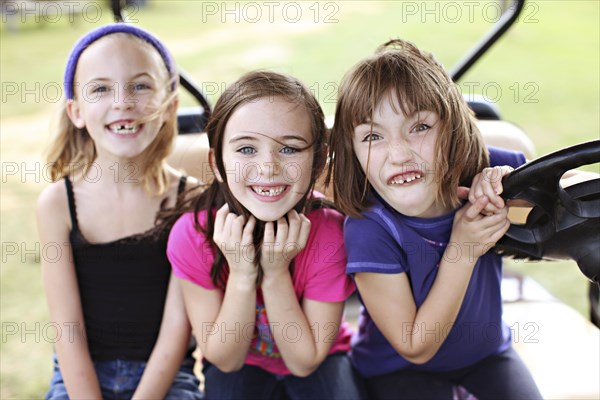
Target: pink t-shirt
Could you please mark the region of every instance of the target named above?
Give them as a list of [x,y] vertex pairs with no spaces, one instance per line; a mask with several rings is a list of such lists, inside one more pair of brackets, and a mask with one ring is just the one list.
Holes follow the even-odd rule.
[[[311,222],[311,229],[306,247],[294,258],[293,284],[298,300],[305,298],[325,302],[338,302],[346,300],[354,290],[354,284],[346,274],[346,256],[343,237],[343,215],[333,209],[321,208],[306,215]],[[187,213],[182,216],[172,228],[168,241],[167,254],[172,266],[175,276],[192,282],[206,289],[219,290],[213,283],[210,274],[215,252],[214,248],[207,243],[204,234],[195,230],[193,213]],[[258,366],[274,374],[285,375],[291,374],[284,363],[270,330],[263,299],[259,288],[257,293],[256,316],[255,326],[249,329],[253,336],[245,364]],[[342,323],[336,336],[332,327],[330,336],[319,339],[333,341],[329,354],[349,351],[352,331],[346,323]],[[274,325],[274,329],[283,329],[291,341],[301,334],[299,326],[278,326]],[[201,211],[198,215],[201,226],[206,226],[207,211]]]

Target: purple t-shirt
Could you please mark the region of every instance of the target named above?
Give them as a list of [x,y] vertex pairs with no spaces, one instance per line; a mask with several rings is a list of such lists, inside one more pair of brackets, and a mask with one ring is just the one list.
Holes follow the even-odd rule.
[[[333,209],[321,208],[306,215],[311,222],[311,228],[306,247],[294,259],[293,283],[296,295],[300,301],[304,298],[325,302],[343,302],[351,295],[355,288],[352,279],[345,274],[346,258],[343,241],[343,215]],[[206,237],[195,229],[193,213],[187,213],[182,216],[173,227],[170,234],[167,249],[167,255],[172,265],[174,275],[210,290],[220,290],[213,284],[210,273],[216,250],[206,242]],[[245,364],[258,366],[274,374],[287,375],[291,373],[285,365],[270,330],[264,303],[260,289],[257,293],[256,316],[255,323],[250,332],[253,336]],[[348,324],[344,322],[336,333],[334,323],[331,328],[331,335],[320,339],[332,341],[332,345],[329,354],[349,351],[352,332]],[[295,326],[282,327],[274,325],[274,329],[286,329],[286,334],[291,336],[301,334]],[[207,212],[202,210],[198,215],[201,226],[206,226]]]
[[[454,324],[445,328],[449,330],[449,335],[434,357],[422,365],[412,364],[397,353],[380,331],[363,305],[359,321],[359,330],[352,341],[351,360],[362,375],[368,377],[380,375],[406,368],[427,371],[447,371],[465,367],[477,362],[488,356],[504,351],[510,346],[511,336],[508,326],[502,321],[502,303],[500,290],[502,273],[502,258],[492,252],[487,252],[477,261],[461,307]],[[373,195],[373,206],[363,213],[363,218],[347,218],[345,225],[345,240],[348,257],[347,273],[352,274],[362,272],[373,272],[387,274],[407,273],[417,308],[424,302],[435,280],[438,267],[449,240],[455,212],[437,218],[420,218],[404,216],[389,206],[379,196]],[[524,154],[489,147],[491,166],[508,165],[515,168],[526,162]],[[425,335],[434,333],[420,332]]]

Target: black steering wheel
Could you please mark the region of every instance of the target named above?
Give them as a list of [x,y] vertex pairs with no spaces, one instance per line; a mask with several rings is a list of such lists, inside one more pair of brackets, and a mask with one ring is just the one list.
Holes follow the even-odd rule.
[[498,242],[495,248],[499,254],[536,260],[545,259],[570,259],[576,261],[582,273],[597,285],[600,280],[600,178],[591,180],[562,188],[559,181],[563,174],[567,171],[581,166],[600,162],[600,140],[595,140],[556,151],[522,166],[504,177],[502,197],[506,200],[524,200],[534,205],[523,225],[512,224],[506,234]]

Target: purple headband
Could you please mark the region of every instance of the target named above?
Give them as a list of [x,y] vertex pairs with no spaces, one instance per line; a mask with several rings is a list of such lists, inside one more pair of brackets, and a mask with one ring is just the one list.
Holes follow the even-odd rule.
[[[97,40],[107,35],[115,33],[125,33],[133,35],[142,39],[151,44],[160,54],[164,62],[171,77],[175,76],[175,68],[173,60],[167,48],[153,35],[147,31],[133,25],[126,23],[115,23],[106,25],[93,30],[84,35],[73,47],[67,61],[64,77],[64,89],[67,100],[74,100],[74,95],[73,84],[76,67],[79,59],[83,51],[91,44]],[[175,82],[171,88],[175,89]]]

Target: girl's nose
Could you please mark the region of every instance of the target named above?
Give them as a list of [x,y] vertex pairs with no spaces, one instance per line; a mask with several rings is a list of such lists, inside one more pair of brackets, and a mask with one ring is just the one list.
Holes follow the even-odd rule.
[[124,84],[116,83],[115,86],[116,86],[114,102],[114,107],[117,109],[126,110],[134,108],[136,104],[137,100],[133,94],[134,93],[132,89],[129,84]]
[[388,151],[389,155],[389,159],[392,163],[397,164],[402,164],[407,162],[412,159],[412,151],[406,142],[401,140],[402,141],[394,141],[390,143]]
[[267,156],[262,161],[263,167],[261,171],[262,175],[268,177],[272,177],[281,174],[281,163],[277,154],[273,151],[267,153]]

